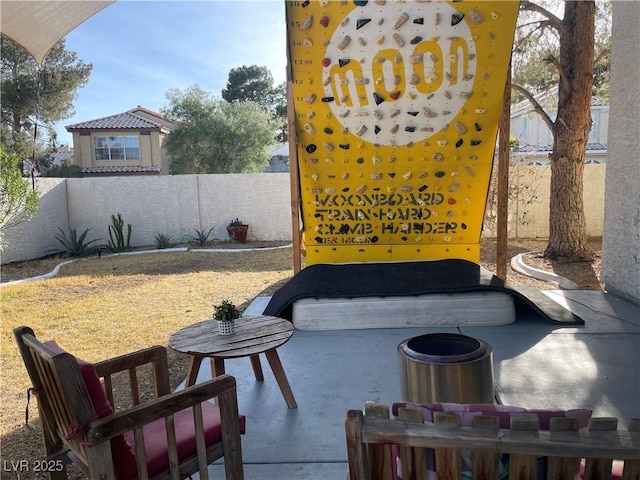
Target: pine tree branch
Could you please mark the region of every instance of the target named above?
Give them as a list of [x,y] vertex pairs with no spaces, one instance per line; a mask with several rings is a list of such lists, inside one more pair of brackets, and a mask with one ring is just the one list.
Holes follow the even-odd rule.
[[542,15],[547,18],[551,26],[555,28],[558,31],[560,36],[563,36],[565,32],[563,21],[549,11],[539,5],[528,0],[521,0],[520,6],[521,10],[530,11],[534,11]]
[[512,83],[511,88],[516,90],[524,95],[534,108],[535,111],[540,115],[542,119],[551,131],[553,134],[555,124],[541,106],[531,93],[523,87],[519,85]]
[[560,78],[564,83],[567,87],[571,88],[571,83],[568,79],[559,61],[555,56],[550,54],[543,59],[547,63],[549,63],[555,67],[559,74]]

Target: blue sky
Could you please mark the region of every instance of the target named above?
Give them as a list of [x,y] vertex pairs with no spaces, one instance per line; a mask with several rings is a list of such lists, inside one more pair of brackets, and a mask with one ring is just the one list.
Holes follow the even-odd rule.
[[141,1],[119,0],[82,24],[66,36],[66,48],[77,53],[78,57],[86,63],[93,63],[93,70],[86,86],[78,90],[74,105],[75,115],[56,124],[59,144],[72,144],[72,136],[63,128],[68,125],[124,112],[138,105],[157,111],[168,104],[165,94],[171,89],[181,89],[197,84],[205,90],[219,96],[227,81],[229,70],[236,67],[254,64],[269,67],[276,85],[286,80],[286,31],[284,2],[267,0],[239,1]]

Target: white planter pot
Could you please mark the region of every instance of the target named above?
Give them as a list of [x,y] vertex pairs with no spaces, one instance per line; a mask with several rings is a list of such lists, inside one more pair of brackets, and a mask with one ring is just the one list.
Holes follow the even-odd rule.
[[229,335],[234,333],[235,331],[235,322],[233,321],[230,322],[217,320],[218,330],[219,335]]

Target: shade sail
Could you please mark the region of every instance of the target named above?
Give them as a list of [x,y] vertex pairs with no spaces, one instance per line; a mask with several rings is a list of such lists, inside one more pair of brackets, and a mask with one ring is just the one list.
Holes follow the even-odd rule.
[[0,31],[26,49],[40,66],[53,45],[65,36],[76,27],[89,18],[116,0],[107,0],[63,1],[53,0],[43,1],[3,0],[0,3]]

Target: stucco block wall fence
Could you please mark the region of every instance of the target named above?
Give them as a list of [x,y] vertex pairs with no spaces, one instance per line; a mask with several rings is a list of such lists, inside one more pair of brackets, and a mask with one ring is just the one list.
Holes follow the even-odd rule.
[[196,231],[216,227],[210,238],[229,240],[225,226],[235,217],[250,225],[248,240],[291,240],[291,209],[289,173],[274,174],[189,175],[169,176],[48,179],[38,179],[38,188],[42,193],[39,213],[28,222],[6,229],[5,233],[8,244],[0,255],[2,264],[38,258],[63,249],[55,237],[61,227],[66,232],[73,227],[79,234],[90,227],[87,239],[99,238],[99,243],[107,243],[109,238],[108,227],[111,223],[111,216],[120,213],[125,223],[132,224],[131,247],[154,245],[156,234],[169,234],[174,242],[186,242]]
[[[260,241],[292,241],[290,183],[288,172],[261,174],[189,175],[170,176],[50,179],[44,178],[38,179],[38,188],[42,193],[39,213],[28,222],[6,229],[5,233],[8,244],[0,255],[2,264],[39,258],[62,250],[61,245],[55,238],[59,226],[66,232],[73,227],[79,234],[89,227],[88,239],[98,238],[100,243],[107,243],[111,216],[120,213],[126,223],[132,224],[131,245],[135,247],[155,245],[155,235],[161,233],[171,235],[173,242],[186,242],[195,231],[215,227],[212,238],[228,240],[226,226],[232,218],[238,217],[250,226],[249,239]],[[510,202],[510,237],[529,238],[548,236],[549,177],[551,169],[547,166],[523,167],[518,181],[524,181],[528,178],[537,178],[537,202],[524,206],[526,198]],[[602,236],[603,225],[605,165],[585,165],[585,187],[584,200],[588,236]],[[493,236],[491,229],[487,229],[486,236]]]

